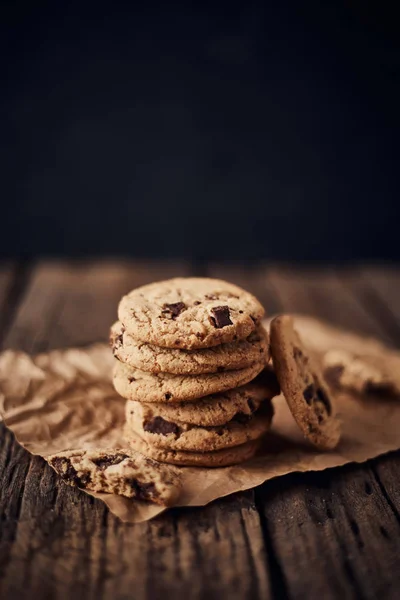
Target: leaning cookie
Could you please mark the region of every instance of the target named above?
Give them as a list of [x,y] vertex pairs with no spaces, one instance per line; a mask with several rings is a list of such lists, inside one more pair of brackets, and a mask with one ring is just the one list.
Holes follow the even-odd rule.
[[248,417],[242,417],[238,420],[234,419],[224,425],[217,427],[201,427],[180,422],[176,420],[168,421],[153,412],[151,405],[135,402],[127,402],[126,425],[125,434],[128,435],[129,430],[133,431],[149,444],[155,447],[182,451],[205,452],[211,452],[240,445],[259,438],[269,431],[273,414],[273,409],[270,401],[265,401],[262,406],[255,414]]
[[207,348],[221,344],[233,342],[247,338],[256,328],[264,313],[263,307],[254,296],[237,286],[221,280],[205,278],[176,278],[147,285],[134,290],[122,298],[119,305],[118,317],[128,332],[136,339],[146,343],[162,347],[190,349]]
[[[167,421],[177,421],[188,424],[206,427],[215,427],[223,425],[233,420],[240,422],[246,422],[260,407],[264,401],[270,401],[274,396],[278,395],[280,390],[274,372],[265,370],[254,380],[240,387],[221,393],[208,396],[192,402],[170,403],[166,402],[148,403],[143,403],[150,416],[154,417],[158,416]],[[127,411],[129,411],[131,403],[133,409],[137,402],[127,400]]]
[[261,438],[236,447],[228,448],[213,452],[188,452],[158,448],[149,444],[137,435],[133,435],[129,432],[129,445],[146,456],[163,463],[167,463],[182,466],[205,467],[215,468],[228,466],[241,463],[254,457],[261,445]]
[[112,449],[97,451],[69,451],[58,453],[47,458],[48,462],[62,478],[66,483],[95,492],[104,492],[156,503],[165,506],[172,505],[180,495],[181,481],[177,471],[160,464],[131,449]]
[[113,380],[116,391],[124,398],[144,402],[183,402],[192,401],[205,396],[224,391],[243,385],[256,377],[266,367],[263,360],[244,369],[213,374],[191,375],[175,375],[164,373],[155,374],[131,368],[117,361],[114,370],[114,376]]
[[307,439],[320,449],[333,449],[340,440],[340,424],[335,413],[335,403],[328,387],[319,369],[305,349],[298,335],[293,326],[293,319],[289,316],[283,315],[272,320],[270,329],[271,345],[271,352],[275,371],[283,393],[288,403],[290,409],[298,425]]
[[268,334],[260,324],[246,339],[235,342],[197,350],[187,350],[171,348],[164,348],[139,341],[127,332],[121,322],[117,322],[111,327],[110,342],[115,357],[122,362],[134,368],[155,373],[164,372],[164,373],[181,374],[189,373],[192,375],[242,369],[247,367],[263,358],[268,362],[269,354]]

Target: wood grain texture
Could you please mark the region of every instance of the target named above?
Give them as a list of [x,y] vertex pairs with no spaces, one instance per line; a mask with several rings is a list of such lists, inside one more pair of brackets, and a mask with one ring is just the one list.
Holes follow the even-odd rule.
[[400,268],[388,265],[379,267],[367,267],[347,270],[347,273],[340,273],[340,278],[354,295],[368,310],[375,318],[391,343],[397,347],[400,347]]
[[[40,457],[32,457],[15,443],[11,434],[2,425],[0,472],[1,481],[0,504],[2,526],[0,534],[0,597],[27,598],[127,598],[133,595],[137,599],[166,597],[219,598],[228,593],[230,598],[270,598],[267,564],[268,558],[253,492],[244,493],[200,509],[172,511],[154,521],[133,526],[120,523],[102,503],[62,483]],[[84,344],[107,339],[109,326],[116,317],[116,308],[120,296],[129,289],[156,279],[189,274],[190,268],[186,265],[131,263],[58,263],[40,263],[31,275],[25,294],[18,308],[13,326],[3,343],[5,347],[19,348],[32,353],[66,345]]]

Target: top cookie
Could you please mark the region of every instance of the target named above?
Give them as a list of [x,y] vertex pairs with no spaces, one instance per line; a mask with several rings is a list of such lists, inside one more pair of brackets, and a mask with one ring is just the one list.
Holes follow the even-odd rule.
[[140,341],[162,347],[188,349],[205,348],[244,339],[253,331],[264,314],[264,309],[257,299],[249,293],[234,285],[221,280],[205,278],[176,278],[140,287],[123,297],[119,305],[118,315],[127,332]]
[[283,315],[272,320],[270,330],[271,352],[275,371],[281,388],[296,421],[306,438],[320,449],[333,449],[340,440],[340,424],[335,414],[335,406],[334,401],[319,369],[307,352],[293,326],[293,319],[289,316]]

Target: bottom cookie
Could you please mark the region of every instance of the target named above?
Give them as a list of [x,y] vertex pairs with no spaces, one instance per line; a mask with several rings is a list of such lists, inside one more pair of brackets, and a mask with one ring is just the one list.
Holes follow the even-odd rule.
[[180,478],[174,469],[158,463],[145,457],[140,453],[130,449],[110,449],[94,451],[67,451],[58,453],[47,458],[48,462],[64,481],[70,485],[96,492],[104,492],[156,503],[165,506],[172,505],[179,495],[181,484]]
[[129,443],[131,447],[152,459],[165,463],[183,466],[204,467],[224,467],[240,463],[250,459],[255,455],[261,444],[261,439],[254,440],[238,446],[224,449],[213,452],[190,452],[169,450],[155,447],[147,443],[137,435],[133,435],[129,433]]

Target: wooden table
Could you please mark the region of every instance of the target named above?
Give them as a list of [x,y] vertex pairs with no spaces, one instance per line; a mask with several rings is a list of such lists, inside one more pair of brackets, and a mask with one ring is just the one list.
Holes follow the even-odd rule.
[[[41,458],[32,457],[18,445],[2,424],[0,442],[0,598],[54,599],[197,598],[294,598],[299,599],[400,598],[400,456],[397,452],[365,463],[318,473],[296,474],[273,480],[256,489],[229,497],[202,508],[173,510],[151,522],[127,526],[111,515],[101,502],[63,484]],[[109,326],[115,318],[118,298],[129,289],[157,279],[190,274],[220,276],[239,283],[258,295],[269,313],[280,311],[299,311],[325,318],[338,325],[377,336],[390,343],[400,344],[400,270],[393,268],[362,267],[347,269],[293,269],[263,265],[256,267],[122,261],[73,262],[5,263],[0,268],[0,332],[3,348],[11,347],[34,353],[57,347],[85,344],[107,339]]]

